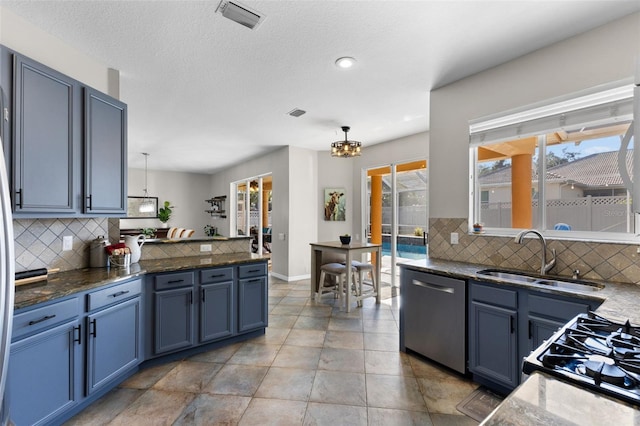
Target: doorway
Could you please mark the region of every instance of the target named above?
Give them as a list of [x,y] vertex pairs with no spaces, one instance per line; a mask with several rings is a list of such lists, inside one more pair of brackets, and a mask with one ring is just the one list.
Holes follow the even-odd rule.
[[395,163],[366,170],[366,199],[364,211],[366,215],[365,222],[366,226],[365,233],[368,242],[382,244],[381,286],[383,298],[396,296],[399,285],[399,269],[396,264],[400,261],[426,258],[427,253],[428,207],[428,180],[426,159],[411,162]]
[[272,231],[272,176],[269,174],[249,178],[233,183],[233,191],[235,198],[236,213],[232,216],[235,221],[233,228],[236,236],[252,236],[251,249],[253,253],[271,255]]

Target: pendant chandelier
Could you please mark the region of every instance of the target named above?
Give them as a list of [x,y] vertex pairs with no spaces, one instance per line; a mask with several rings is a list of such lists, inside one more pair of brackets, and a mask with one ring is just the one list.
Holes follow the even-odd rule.
[[147,162],[149,154],[147,153],[142,153],[145,157],[145,186],[143,192],[143,199],[139,206],[139,212],[144,213],[150,213],[154,211],[155,207],[151,199],[149,198],[147,186]]
[[351,127],[346,126],[342,126],[342,130],[345,134],[345,138],[344,141],[336,141],[331,144],[331,153],[332,157],[341,157],[345,158],[350,157],[360,156],[361,152],[361,142],[353,141],[349,141],[347,138],[347,134]]

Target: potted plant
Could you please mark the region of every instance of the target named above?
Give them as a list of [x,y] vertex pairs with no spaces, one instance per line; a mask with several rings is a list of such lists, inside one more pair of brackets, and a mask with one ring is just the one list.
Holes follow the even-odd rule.
[[171,205],[170,201],[165,201],[163,205],[163,206],[158,209],[158,218],[165,226],[169,220],[172,213],[172,209],[175,207]]
[[155,238],[156,230],[155,228],[142,228],[141,231],[142,234],[146,236],[144,237],[151,238]]
[[347,233],[348,234],[340,235],[340,237],[339,237],[342,244],[346,245],[350,244],[351,240],[351,236]]

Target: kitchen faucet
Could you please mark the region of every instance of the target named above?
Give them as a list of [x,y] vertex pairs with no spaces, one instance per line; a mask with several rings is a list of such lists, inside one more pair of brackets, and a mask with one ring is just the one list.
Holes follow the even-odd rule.
[[554,267],[556,263],[556,249],[551,249],[552,254],[552,258],[547,264],[546,257],[547,245],[546,240],[543,235],[539,232],[535,230],[524,230],[517,234],[514,240],[517,244],[522,244],[524,236],[530,233],[535,234],[539,239],[542,245],[541,250],[541,265],[540,272],[543,276],[550,271]]

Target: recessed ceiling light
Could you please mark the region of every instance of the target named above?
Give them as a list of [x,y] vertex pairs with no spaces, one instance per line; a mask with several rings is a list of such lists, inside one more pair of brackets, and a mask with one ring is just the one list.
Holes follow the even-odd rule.
[[338,58],[335,62],[335,65],[339,68],[346,69],[350,68],[354,66],[356,62],[355,58],[351,57],[340,57],[342,58]]

